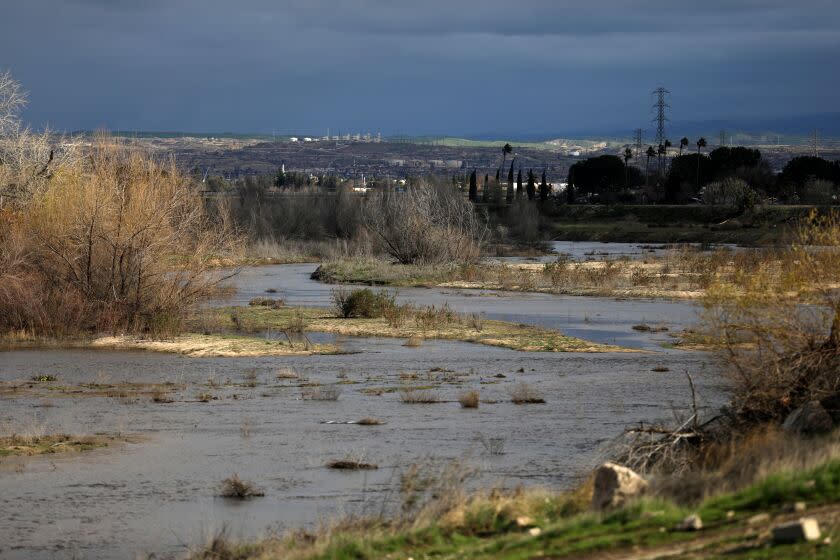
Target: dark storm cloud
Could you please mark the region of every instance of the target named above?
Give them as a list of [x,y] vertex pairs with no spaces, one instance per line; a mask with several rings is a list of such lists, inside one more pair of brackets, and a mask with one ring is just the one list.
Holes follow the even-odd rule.
[[649,90],[661,83],[671,88],[674,119],[703,119],[737,115],[768,116],[837,110],[835,93],[840,80],[832,69],[840,49],[840,10],[834,1],[803,2],[714,0],[701,3],[619,0],[567,2],[536,0],[514,2],[498,0],[357,1],[93,0],[31,0],[4,7],[0,27],[0,68],[9,67],[32,93],[27,118],[37,125],[49,123],[60,128],[107,128],[271,131],[367,130],[456,133],[488,132],[543,133],[642,126],[648,121]]

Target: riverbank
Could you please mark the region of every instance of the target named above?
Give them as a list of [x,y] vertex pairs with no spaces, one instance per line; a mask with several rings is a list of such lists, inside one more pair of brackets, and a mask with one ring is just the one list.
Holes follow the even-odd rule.
[[341,351],[337,346],[326,344],[294,344],[287,340],[229,333],[210,333],[188,332],[170,336],[100,335],[68,337],[64,338],[32,336],[17,334],[0,338],[0,350],[33,349],[91,349],[136,350],[179,354],[191,357],[246,357],[269,356],[306,356],[318,354],[334,354]]
[[[288,536],[249,543],[234,543],[221,536],[193,558],[273,559],[278,558],[315,559],[353,558],[358,560],[385,558],[497,559],[556,558],[657,558],[666,557],[717,558],[836,558],[839,546],[831,540],[840,528],[840,462],[836,458],[805,470],[779,470],[740,490],[711,497],[694,506],[680,505],[668,499],[642,498],[615,510],[599,514],[588,510],[593,488],[586,484],[569,493],[557,494],[534,490],[513,493],[491,492],[465,497],[456,493],[443,496],[417,519],[398,525],[380,518],[350,518],[315,532],[297,531]],[[773,542],[771,529],[806,516],[819,523],[820,537],[810,542],[802,540],[787,544]],[[696,516],[700,524],[685,525],[690,516]]]

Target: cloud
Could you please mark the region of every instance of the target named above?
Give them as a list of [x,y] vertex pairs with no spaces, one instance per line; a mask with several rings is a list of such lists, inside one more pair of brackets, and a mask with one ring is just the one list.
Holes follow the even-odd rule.
[[366,125],[387,131],[462,132],[493,129],[580,128],[608,121],[620,126],[646,120],[649,91],[661,82],[673,90],[675,118],[725,117],[736,110],[768,115],[792,110],[796,103],[811,110],[835,110],[831,94],[840,84],[840,77],[825,71],[840,52],[840,6],[826,0],[811,0],[806,7],[778,0],[711,0],[701,3],[625,0],[563,2],[554,0],[428,0],[421,2],[386,0],[241,0],[235,3],[224,0],[30,0],[5,6],[0,21],[0,65],[9,67],[33,94],[28,116],[36,125],[49,122],[62,128],[191,128],[209,130],[315,129]]

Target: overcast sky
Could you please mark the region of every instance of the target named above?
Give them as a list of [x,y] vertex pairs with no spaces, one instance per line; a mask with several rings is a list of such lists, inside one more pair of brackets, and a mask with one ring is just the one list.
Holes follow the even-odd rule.
[[706,0],[699,2],[612,0],[354,0],[3,0],[0,10],[0,69],[9,69],[31,94],[25,118],[35,126],[49,125],[62,130],[84,129],[326,133],[340,131],[421,134],[542,134],[556,136],[590,130],[649,127],[651,90],[662,84],[671,90],[672,120],[684,121],[742,116],[760,118],[840,111],[840,0]]

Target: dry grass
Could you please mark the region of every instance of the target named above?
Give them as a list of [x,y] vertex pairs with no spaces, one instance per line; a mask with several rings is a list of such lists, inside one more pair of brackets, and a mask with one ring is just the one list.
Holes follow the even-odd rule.
[[404,346],[412,348],[417,348],[422,347],[423,343],[423,338],[418,336],[411,336],[405,341]]
[[341,388],[337,385],[323,385],[325,386],[306,387],[301,389],[301,396],[303,400],[322,401],[337,401],[341,393]]
[[[390,325],[386,318],[344,318],[333,316],[319,308],[294,308],[270,309],[261,307],[205,309],[190,320],[190,325],[200,325],[204,328],[221,329],[228,328],[231,313],[235,312],[239,319],[243,333],[257,333],[269,330],[286,331],[295,315],[300,314],[305,318],[307,331],[332,333],[347,336],[443,339],[459,340],[526,351],[563,352],[634,352],[635,350],[590,342],[565,335],[557,331],[524,324],[484,319],[481,331],[474,329],[464,317],[444,308],[438,308],[427,314],[437,326],[432,328],[430,323],[424,324],[422,329],[415,321],[407,321],[402,327],[396,328]],[[306,349],[296,345],[289,352],[306,353]],[[316,353],[322,352],[326,345],[313,345],[312,350]],[[263,341],[266,345],[272,341]]]
[[251,481],[242,480],[236,473],[230,477],[222,481],[220,487],[220,497],[243,500],[255,497],[261,497],[266,494],[257,488]]
[[479,408],[479,391],[475,390],[471,390],[466,392],[459,395],[458,400],[462,408]]
[[375,426],[382,425],[385,423],[377,418],[371,417],[365,417],[356,422],[358,425],[371,426]]
[[73,436],[65,434],[44,434],[43,430],[39,429],[28,433],[15,434],[5,437],[0,437],[0,457],[16,455],[28,456],[61,453],[67,453],[87,451],[108,446],[115,443],[129,441],[130,437],[124,436],[96,435],[88,436]]
[[327,468],[339,470],[372,470],[379,469],[377,465],[367,462],[364,458],[352,455],[349,455],[341,459],[331,460],[326,464]]
[[428,404],[439,403],[441,399],[438,393],[431,389],[405,388],[400,391],[400,397],[402,402],[408,404]]
[[294,369],[288,368],[280,368],[275,375],[278,380],[289,379],[298,379],[299,377],[298,373],[293,370]]
[[520,382],[512,387],[509,392],[511,400],[514,404],[542,404],[546,402],[540,392],[533,386],[523,382]]

